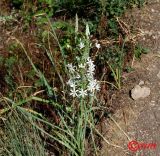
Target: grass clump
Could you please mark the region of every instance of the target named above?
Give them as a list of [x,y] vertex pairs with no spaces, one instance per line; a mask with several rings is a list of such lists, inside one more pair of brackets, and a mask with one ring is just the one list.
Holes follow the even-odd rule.
[[1,148],[0,153],[1,155],[10,156],[10,155],[21,156],[25,155],[28,156],[39,156],[37,155],[45,156],[46,154],[45,144],[42,140],[40,136],[40,134],[35,127],[34,128],[32,124],[34,121],[28,116],[23,114],[17,109],[16,109],[11,112],[4,118],[2,119],[1,117],[1,132],[0,136],[1,136],[0,146]]

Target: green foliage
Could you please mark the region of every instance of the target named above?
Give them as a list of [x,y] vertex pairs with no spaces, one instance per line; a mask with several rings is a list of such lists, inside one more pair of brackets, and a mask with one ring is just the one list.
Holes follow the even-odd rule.
[[[126,9],[134,5],[142,6],[145,2],[145,0],[109,0],[111,1],[107,1],[106,6],[106,12],[109,18],[110,17],[119,16],[123,14]],[[102,1],[104,0],[100,0]]]
[[148,1],[146,0],[129,0],[132,2],[130,2],[132,6],[136,6],[141,7]]
[[[118,26],[115,17],[120,16],[123,14],[126,9],[132,7],[136,5],[141,6],[145,3],[145,0],[112,0],[108,1],[104,0],[93,0],[95,1],[89,0],[39,0],[35,1],[31,0],[32,1],[22,0],[14,0],[11,2],[14,7],[20,10],[20,13],[22,17],[23,15],[24,26],[28,27],[28,26],[32,21],[34,16],[38,14],[47,14],[47,16],[52,18],[55,15],[61,16],[65,15],[71,17],[72,19],[75,15],[77,13],[79,17],[85,17],[85,20],[90,21],[89,22],[91,27],[91,31],[93,34],[97,32],[97,29],[102,29],[98,27],[100,21],[101,15],[105,15],[107,19],[107,24],[109,29],[112,34],[117,36],[118,34]],[[47,22],[44,17],[40,17],[37,22],[38,25],[47,23]]]
[[98,54],[97,60],[98,58],[97,63],[99,63],[99,65],[106,65],[107,61],[108,62],[111,64],[115,64],[115,66],[119,66],[119,63],[121,59],[121,51],[119,46],[117,45],[113,45],[115,46],[107,47],[99,56]]
[[6,23],[13,20],[14,19],[12,15],[8,15],[10,16],[0,16],[0,22],[5,23]]
[[110,1],[101,0],[100,2],[101,10],[103,14],[106,14],[108,21],[107,20],[108,24],[108,27],[110,31],[113,36],[118,36],[119,31],[118,28],[118,24],[115,18],[116,17],[118,17],[122,15],[125,11],[125,10],[134,6],[142,6],[145,2],[145,0],[108,0]]
[[5,77],[5,80],[8,85],[9,89],[14,90],[16,85],[15,84],[14,80],[14,76],[13,72],[14,74],[13,68],[14,70],[14,66],[17,60],[15,56],[11,56],[11,57],[5,59],[5,63],[4,63],[7,73]]
[[12,2],[11,2],[14,7],[18,8],[23,4],[23,0],[12,0]]
[[133,69],[135,68],[130,67],[132,66],[127,66],[125,69],[127,73],[129,73],[135,70]]
[[145,48],[141,45],[136,45],[135,50],[134,48],[134,52],[135,58],[140,59],[141,55],[143,54],[147,54],[149,52],[148,49]]
[[[44,148],[44,143],[40,137],[39,133],[35,127],[33,127],[32,123],[34,122],[30,117],[21,113],[17,110],[15,110],[11,113],[3,120],[3,125],[1,121],[0,135],[1,138],[0,143],[1,150],[0,151],[0,155],[11,156],[11,155],[18,156],[45,156],[46,154],[46,152]],[[1,120],[2,120],[2,118],[0,119]]]

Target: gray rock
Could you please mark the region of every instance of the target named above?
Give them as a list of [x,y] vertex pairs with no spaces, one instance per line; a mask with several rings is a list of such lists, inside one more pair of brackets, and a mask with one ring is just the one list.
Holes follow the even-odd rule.
[[131,97],[135,100],[142,98],[144,98],[150,95],[150,88],[143,86],[145,87],[142,87],[138,85],[136,85],[131,91]]

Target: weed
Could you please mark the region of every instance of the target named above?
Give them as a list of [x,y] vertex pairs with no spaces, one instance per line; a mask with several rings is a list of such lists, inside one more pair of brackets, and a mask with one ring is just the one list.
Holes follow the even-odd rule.
[[[124,47],[122,46],[121,48],[117,45],[105,49],[101,54],[97,56],[97,65],[100,66],[108,66],[109,70],[108,71],[111,71],[111,74],[110,76],[112,76],[116,83],[115,85],[111,82],[109,82],[105,80],[106,83],[110,84],[116,88],[117,89],[121,89],[121,76],[123,69],[124,60],[126,53],[124,51]],[[108,74],[109,76],[110,72],[107,72],[109,73],[105,73]],[[104,78],[104,75],[103,76]]]
[[4,24],[9,21],[14,19],[12,15],[8,15],[10,16],[0,16],[0,22],[4,23]]
[[136,45],[136,46],[134,50],[134,55],[136,59],[140,59],[141,55],[143,54],[147,54],[149,52],[148,49],[145,48],[141,45]]
[[8,114],[8,116],[4,118],[2,126],[4,128],[0,130],[4,133],[0,134],[1,137],[0,146],[3,149],[0,151],[0,155],[4,155],[9,156],[9,155],[22,156],[24,155],[29,156],[45,156],[46,154],[46,150],[44,149],[45,143],[41,140],[40,135],[40,134],[35,127],[32,126],[33,121],[34,122],[30,117],[25,114],[25,116],[17,109],[15,109],[15,110]]
[[5,65],[7,72],[6,77],[5,75],[5,80],[9,87],[10,90],[11,88],[12,92],[14,90],[16,85],[14,81],[14,77],[13,74],[14,76],[13,71],[14,73],[13,68],[17,60],[16,57],[12,56],[6,59],[5,60]]
[[110,65],[109,66],[112,72],[112,76],[113,76],[116,83],[116,85],[112,85],[116,87],[116,89],[121,89],[121,77],[122,69],[120,68],[115,68]]
[[133,69],[135,68],[130,67],[132,66],[127,66],[125,69],[127,73],[129,73],[135,70]]

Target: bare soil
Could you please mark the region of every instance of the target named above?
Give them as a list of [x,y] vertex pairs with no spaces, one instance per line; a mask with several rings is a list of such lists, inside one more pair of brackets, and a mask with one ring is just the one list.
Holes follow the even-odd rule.
[[[111,120],[109,122],[108,120],[104,122],[104,130],[106,133],[106,139],[112,144],[120,146],[121,147],[115,147],[104,142],[102,151],[100,155],[103,156],[160,156],[160,79],[157,75],[160,71],[160,57],[158,57],[160,54],[160,0],[151,0],[142,10],[134,9],[128,13],[126,13],[126,21],[130,22],[131,18],[135,19],[134,20],[134,25],[141,29],[142,34],[138,41],[145,47],[149,48],[150,53],[146,55],[143,55],[140,61],[135,60],[133,66],[135,71],[125,75],[124,83],[123,87],[118,96],[113,96],[112,105],[116,105],[119,104],[121,108],[113,115]],[[135,101],[130,97],[130,90],[141,81],[145,81],[143,85],[148,87],[152,90],[150,96],[144,99],[140,99]],[[128,149],[127,145],[132,139],[140,143],[155,143],[157,146],[153,149],[143,148],[133,152]],[[134,147],[136,148],[136,144]]]

